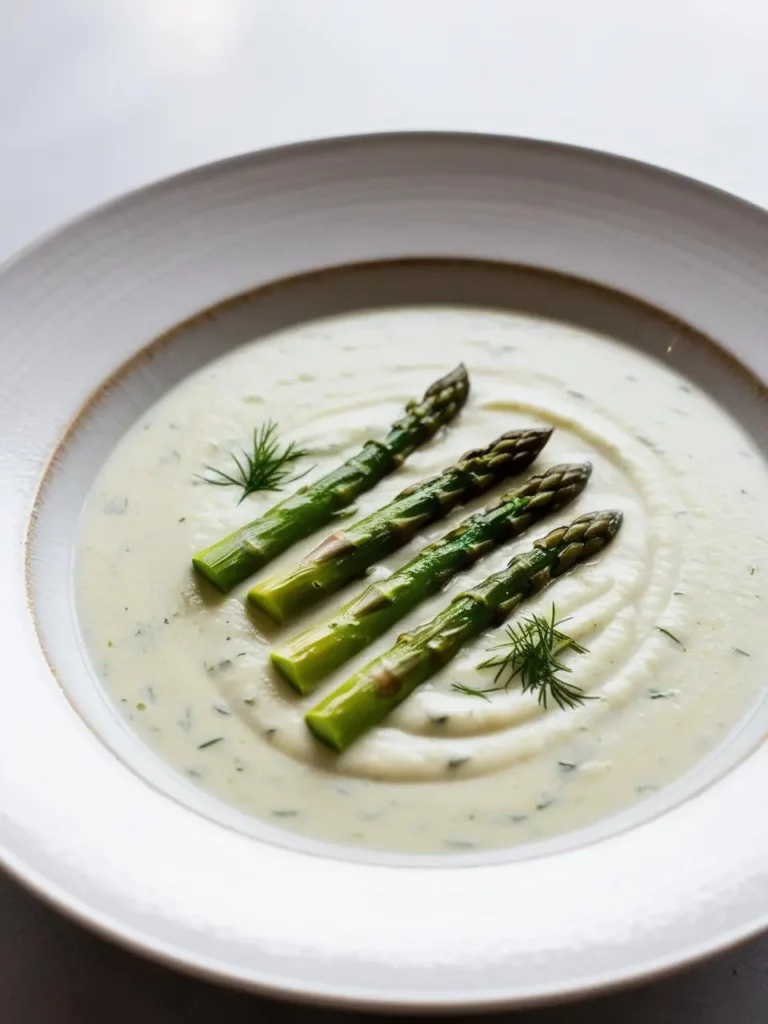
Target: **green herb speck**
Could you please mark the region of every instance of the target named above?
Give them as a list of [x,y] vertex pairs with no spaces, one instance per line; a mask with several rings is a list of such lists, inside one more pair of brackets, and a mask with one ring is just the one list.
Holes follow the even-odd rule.
[[657,625],[656,627],[659,632],[666,636],[681,647],[683,646],[682,642],[673,634],[665,628]]
[[457,769],[465,764],[470,760],[470,756],[466,756],[462,757],[453,758],[448,760],[447,765],[448,769],[454,770]]
[[231,666],[232,662],[229,658],[222,659],[214,665],[205,665],[206,669],[209,673],[213,674],[226,669]]
[[654,442],[648,438],[642,435],[637,435],[638,441],[648,448],[654,451],[660,451],[659,446]]
[[210,747],[223,741],[224,737],[216,737],[198,745],[197,749],[202,750]]
[[486,701],[491,702],[485,691],[478,690],[463,684],[454,682],[451,686],[452,691],[461,693],[465,695],[479,697]]

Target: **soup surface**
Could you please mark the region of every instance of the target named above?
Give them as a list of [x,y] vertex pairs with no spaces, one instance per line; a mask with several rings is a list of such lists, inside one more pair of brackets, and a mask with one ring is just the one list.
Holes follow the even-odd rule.
[[[419,854],[506,847],[569,832],[643,800],[702,760],[745,713],[762,685],[766,667],[762,636],[768,564],[764,511],[768,504],[768,471],[750,438],[713,400],[662,363],[604,335],[531,316],[474,309],[418,307],[329,318],[284,330],[233,351],[182,382],[140,419],[117,446],[92,488],[83,513],[76,579],[81,627],[96,673],[121,713],[159,754],[195,783],[245,813],[318,840]],[[471,396],[458,418],[355,504],[358,518],[507,430],[533,425],[555,426],[553,436],[527,476],[560,462],[590,460],[593,478],[579,499],[514,542],[490,553],[322,684],[314,694],[300,699],[269,664],[270,647],[329,615],[366,585],[358,581],[285,628],[247,611],[244,596],[255,581],[293,564],[325,536],[315,533],[226,596],[192,574],[190,556],[265,510],[285,494],[255,493],[238,504],[239,491],[203,482],[206,466],[231,469],[230,454],[269,419],[278,424],[280,437],[312,451],[296,468],[309,483],[352,454],[370,437],[381,438],[407,401],[462,360],[471,374]],[[570,681],[592,697],[576,709],[543,708],[517,684],[480,698],[455,689],[491,687],[494,670],[479,668],[504,629],[487,632],[343,755],[331,753],[310,736],[302,716],[318,699],[390,645],[399,633],[430,618],[457,594],[489,575],[553,527],[586,511],[621,508],[624,523],[612,546],[523,605],[513,619],[555,611],[587,654],[566,654]],[[382,578],[502,491],[509,483],[427,528],[410,544],[371,569],[369,578]]]

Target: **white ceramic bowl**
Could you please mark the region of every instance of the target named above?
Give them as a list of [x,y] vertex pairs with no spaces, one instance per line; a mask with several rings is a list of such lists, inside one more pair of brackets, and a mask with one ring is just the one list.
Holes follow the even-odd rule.
[[[186,373],[239,340],[231,318],[199,319],[135,360],[152,340],[235,294],[327,268],[420,257],[511,262],[584,278],[651,304],[709,336],[739,363],[712,354],[688,371],[735,410],[764,450],[768,442],[761,384],[768,379],[768,215],[729,196],[645,166],[571,148],[509,139],[425,134],[378,136],[291,147],[227,161],[144,189],[71,224],[24,253],[0,271],[0,591],[5,669],[0,687],[2,815],[0,845],[8,869],[61,909],[130,947],[202,975],[275,993],[376,1008],[445,1009],[527,1004],[592,991],[670,969],[751,935],[768,924],[768,804],[764,798],[766,713],[763,705],[702,770],[669,789],[634,828],[610,827],[524,856],[425,860],[381,856],[353,857],[256,827],[250,830],[183,784],[123,726],[97,688],[78,642],[70,585],[74,530],[86,490],[114,441],[141,410]],[[464,295],[476,301],[499,294],[498,270],[364,269],[354,303]],[[245,305],[258,328],[339,308],[339,276],[265,292]],[[103,384],[120,371],[114,386],[93,402]]]

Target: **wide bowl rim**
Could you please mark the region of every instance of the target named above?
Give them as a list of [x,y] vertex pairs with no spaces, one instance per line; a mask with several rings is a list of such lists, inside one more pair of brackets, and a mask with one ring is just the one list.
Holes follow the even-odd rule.
[[[656,977],[712,955],[768,929],[768,907],[754,919],[720,937],[642,963],[617,975],[609,970],[586,981],[575,981],[553,990],[551,984],[508,993],[452,993],[448,999],[438,992],[402,992],[394,999],[386,992],[342,992],[332,984],[326,992],[316,981],[308,985],[288,979],[260,978],[257,971],[241,971],[223,962],[195,955],[141,932],[81,902],[56,883],[16,859],[3,843],[0,858],[12,876],[54,907],[84,925],[130,949],[180,969],[216,981],[312,1003],[383,1010],[438,1012],[527,1006],[570,999]],[[764,209],[713,186],[632,158],[558,142],[473,132],[409,131],[349,135],[297,142],[234,156],[156,180],[107,201],[68,220],[37,239],[0,264],[0,278],[36,257],[50,242],[112,210],[131,207],[135,202],[185,185],[212,178],[233,169],[264,165],[277,161],[301,159],[305,155],[380,144],[404,145],[426,141],[510,147],[585,158],[600,164],[620,165],[663,182],[672,182],[731,209],[741,209],[768,225]]]

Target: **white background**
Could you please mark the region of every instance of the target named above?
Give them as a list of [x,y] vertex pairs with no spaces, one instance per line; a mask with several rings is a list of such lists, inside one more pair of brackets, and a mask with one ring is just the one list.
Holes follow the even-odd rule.
[[[768,4],[758,0],[276,0],[0,0],[0,260],[46,231],[95,204],[168,174],[251,149],[322,136],[401,129],[442,129],[499,132],[570,142],[635,157],[693,176],[768,207]],[[0,1019],[9,1024],[196,1021],[249,1021],[264,1008],[249,999],[175,977],[110,948],[55,917],[6,881],[0,891]],[[614,1021],[688,1024],[762,1024],[768,1017],[768,941],[764,940],[672,980],[581,1009],[545,1011],[514,1018],[517,1024],[607,1024]],[[273,1009],[274,1018],[293,1017],[290,1009]]]

